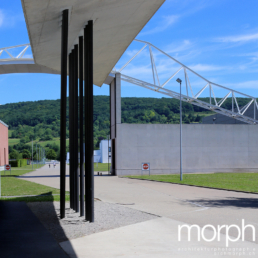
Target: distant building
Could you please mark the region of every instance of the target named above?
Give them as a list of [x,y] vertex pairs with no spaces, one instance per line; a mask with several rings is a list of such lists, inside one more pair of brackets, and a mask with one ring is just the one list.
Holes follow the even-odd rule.
[[[94,150],[94,162],[105,163],[111,163],[111,140],[103,140],[100,142],[99,149],[100,150]],[[109,162],[108,160],[109,158]]]
[[9,159],[8,142],[8,125],[7,125],[2,121],[0,119],[0,166],[5,166],[3,165],[9,164]]
[[[111,140],[103,140],[100,142],[99,149],[100,150],[94,150],[94,162],[103,163],[111,163]],[[69,163],[70,161],[70,154],[68,151],[67,155],[67,159],[66,162]],[[109,158],[109,162],[108,160]]]

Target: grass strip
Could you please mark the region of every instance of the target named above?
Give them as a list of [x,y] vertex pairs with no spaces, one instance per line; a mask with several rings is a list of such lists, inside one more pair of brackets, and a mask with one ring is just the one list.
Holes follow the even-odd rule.
[[[94,163],[94,171],[108,171],[108,163]],[[109,162],[109,170],[111,166],[111,165]]]
[[140,176],[128,176],[126,177],[137,179],[144,179],[162,182],[174,183],[179,184],[205,187],[221,189],[227,190],[231,190],[247,192],[252,193],[258,193],[258,173],[211,173],[207,174],[183,174],[183,181],[180,181],[180,175],[162,175]]

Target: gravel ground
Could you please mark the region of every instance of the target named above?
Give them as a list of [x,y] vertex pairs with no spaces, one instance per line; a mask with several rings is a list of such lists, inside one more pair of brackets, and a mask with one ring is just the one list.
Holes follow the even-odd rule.
[[[85,221],[84,217],[79,217],[79,213],[75,213],[74,211],[69,208],[66,208],[66,219],[60,219],[60,202],[32,202],[27,204],[34,214],[38,217],[41,222],[54,236],[57,241],[60,242],[107,230],[116,228],[141,222],[148,220],[157,218],[157,216],[136,210],[129,208],[124,205],[107,203],[101,201],[95,200],[95,223],[90,223]],[[69,207],[69,203],[66,203],[66,207]]]

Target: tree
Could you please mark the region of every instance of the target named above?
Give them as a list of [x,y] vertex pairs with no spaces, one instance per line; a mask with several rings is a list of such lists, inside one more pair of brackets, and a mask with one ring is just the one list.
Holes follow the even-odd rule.
[[10,159],[18,159],[19,157],[19,152],[15,150],[13,150],[9,155]]
[[30,159],[31,157],[31,153],[28,151],[30,150],[24,149],[22,153],[22,157],[25,159]]
[[202,118],[201,116],[197,115],[196,120],[195,118],[195,122],[200,122]]
[[52,149],[50,149],[47,153],[46,158],[50,160],[55,160],[57,156],[56,152]]

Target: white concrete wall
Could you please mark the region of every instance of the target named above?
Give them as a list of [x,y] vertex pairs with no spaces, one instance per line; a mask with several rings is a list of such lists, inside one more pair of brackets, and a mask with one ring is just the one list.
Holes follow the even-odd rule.
[[[191,124],[187,125],[183,125],[183,173],[202,172],[237,172],[242,171],[247,172],[249,171],[258,172],[258,126],[237,124],[233,125],[226,125]],[[117,124],[116,151],[116,174],[120,175],[141,174],[141,162],[150,162],[151,174],[160,174],[179,173],[179,125],[149,124]]]

